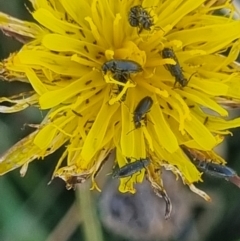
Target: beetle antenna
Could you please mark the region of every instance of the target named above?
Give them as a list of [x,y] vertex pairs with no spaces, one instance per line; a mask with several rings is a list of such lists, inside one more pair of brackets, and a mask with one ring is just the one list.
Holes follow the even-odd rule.
[[135,127],[134,129],[133,129],[128,132],[127,132],[126,136],[127,135],[136,129]]
[[194,75],[198,72],[197,71],[192,74],[191,75],[188,80],[187,82],[189,82],[193,76]]

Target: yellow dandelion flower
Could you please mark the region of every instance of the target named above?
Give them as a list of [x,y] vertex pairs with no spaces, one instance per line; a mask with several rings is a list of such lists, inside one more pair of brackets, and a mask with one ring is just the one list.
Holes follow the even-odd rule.
[[[134,183],[143,181],[145,174],[157,195],[162,196],[169,201],[161,179],[161,169],[165,168],[180,176],[185,184],[208,201],[208,195],[197,189],[193,184],[201,180],[201,175],[194,162],[200,155],[202,161],[214,163],[220,167],[226,162],[214,152],[214,148],[230,133],[229,129],[240,126],[240,118],[227,121],[228,111],[226,107],[239,106],[240,102],[239,84],[240,80],[239,67],[235,62],[240,50],[240,21],[233,18],[235,10],[230,1],[182,0],[114,0],[30,0],[33,8],[29,10],[37,23],[22,21],[2,13],[0,15],[0,28],[8,35],[25,43],[19,52],[14,53],[1,62],[1,76],[7,81],[16,80],[29,83],[34,91],[16,96],[1,98],[0,103],[10,102],[11,106],[0,105],[0,112],[7,113],[21,111],[30,105],[37,106],[43,110],[49,110],[42,123],[36,126],[36,131],[22,140],[5,153],[0,160],[0,175],[22,166],[23,175],[29,163],[35,159],[41,159],[57,150],[60,146],[65,146],[65,150],[55,168],[53,177],[59,177],[66,181],[68,189],[92,177],[93,188],[99,189],[95,181],[96,176],[112,151],[116,150],[116,164],[121,168],[114,171],[114,176],[120,178],[120,192],[135,192]],[[229,9],[229,14],[222,16],[214,14],[217,10]],[[168,212],[171,208],[169,203]]]

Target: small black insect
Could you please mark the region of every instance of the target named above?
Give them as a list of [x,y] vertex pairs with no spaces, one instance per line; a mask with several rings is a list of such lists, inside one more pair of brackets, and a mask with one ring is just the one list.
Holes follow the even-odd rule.
[[237,174],[234,170],[227,166],[209,162],[209,160],[204,159],[203,156],[201,156],[196,152],[188,150],[186,147],[182,147],[182,149],[184,152],[189,158],[196,166],[199,170],[207,174],[211,175],[215,177],[224,179],[229,180],[229,178],[231,178],[235,176],[237,176]]
[[143,120],[144,119],[146,123],[146,113],[149,112],[151,107],[152,107],[153,103],[152,97],[146,96],[139,102],[133,114],[133,118],[134,124],[136,129],[141,127],[141,120]]
[[171,48],[164,48],[162,51],[162,56],[165,60],[165,58],[169,58],[173,59],[176,63],[175,65],[167,64],[166,63],[166,67],[173,77],[175,77],[175,81],[174,86],[175,87],[178,82],[181,86],[181,87],[185,87],[188,84],[189,80],[188,80],[184,77],[182,69],[177,58],[175,54]]
[[240,188],[240,178],[237,174],[236,171],[231,168],[227,166],[209,162],[211,160],[207,160],[202,153],[199,153],[194,150],[191,150],[183,146],[182,145],[182,149],[184,152],[189,158],[196,166],[199,170],[207,174],[214,176],[214,177],[224,179],[232,183]]
[[227,166],[214,163],[208,162],[203,162],[199,161],[196,163],[195,161],[197,167],[202,171],[205,172],[205,173],[213,176],[219,178],[227,179],[237,175],[237,174],[234,170]]
[[128,13],[128,18],[129,24],[133,27],[137,27],[139,28],[139,32],[140,34],[143,29],[150,31],[152,26],[154,25],[154,21],[152,16],[151,16],[147,10],[140,5],[136,5],[136,6],[130,8],[129,15]]
[[[102,70],[105,75],[109,70],[113,75],[113,78],[118,81],[122,83],[127,83],[128,79],[129,80],[131,72],[132,73],[137,73],[143,71],[142,67],[137,62],[130,60],[125,60],[121,59],[123,60],[110,60],[106,62],[102,65]],[[118,85],[118,94],[122,91],[124,87],[122,85]],[[126,92],[121,99],[121,101],[124,101],[126,98]]]
[[140,159],[130,163],[114,171],[112,175],[113,178],[120,178],[132,176],[134,174],[141,171],[142,169],[147,167],[150,163],[149,157],[145,159]]
[[139,21],[138,16],[139,12],[139,8],[141,8],[141,6],[137,5],[138,6],[131,7],[129,13],[128,18],[129,24],[133,27],[139,27]]
[[113,59],[106,62],[102,65],[102,70],[105,75],[109,70],[113,75],[113,78],[117,80],[118,81],[125,83],[130,78],[130,74],[133,73],[137,73],[143,71],[142,67],[137,62],[130,60],[126,60],[122,59],[118,60],[117,59]]

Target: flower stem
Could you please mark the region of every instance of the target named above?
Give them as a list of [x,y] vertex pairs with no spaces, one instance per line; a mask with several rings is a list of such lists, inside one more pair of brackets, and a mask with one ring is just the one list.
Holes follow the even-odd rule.
[[90,241],[103,241],[101,225],[97,216],[94,200],[93,200],[91,191],[89,189],[89,185],[81,185],[77,190],[76,195],[77,193],[77,205],[79,206],[80,212],[83,220],[83,224],[85,239],[83,240]]

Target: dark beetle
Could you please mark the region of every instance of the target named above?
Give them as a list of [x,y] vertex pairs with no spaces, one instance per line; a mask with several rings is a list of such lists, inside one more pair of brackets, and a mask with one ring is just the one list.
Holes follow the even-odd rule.
[[138,15],[139,9],[139,5],[133,7],[132,8],[131,6],[128,17],[129,24],[133,27],[139,27],[139,22]]
[[184,87],[188,84],[188,80],[184,77],[182,70],[182,69],[175,54],[171,48],[164,48],[162,51],[162,55],[163,59],[168,58],[169,58],[173,59],[176,63],[175,65],[167,64],[166,65],[166,66],[168,70],[175,79],[174,88],[178,82],[182,87]]
[[[126,83],[129,79],[130,78],[130,74],[133,73],[141,72],[143,70],[141,66],[136,62],[131,60],[109,60],[102,65],[102,70],[105,75],[109,70],[112,74],[114,79],[122,83]],[[122,91],[124,87],[122,85],[118,85],[118,94]],[[126,97],[126,93],[122,96],[121,101],[125,101]]]
[[141,120],[145,119],[146,117],[146,113],[149,112],[151,107],[152,107],[153,103],[152,97],[146,96],[139,102],[133,114],[133,118],[134,124],[136,129],[141,127]]
[[217,178],[221,178],[226,180],[232,183],[240,188],[240,178],[237,174],[236,171],[231,168],[227,166],[209,162],[198,162],[197,165],[198,169],[202,171],[207,174],[211,175]]
[[215,177],[227,179],[231,177],[236,176],[237,174],[234,170],[227,166],[222,165],[214,163],[208,162],[204,162],[198,161],[196,164],[199,169],[207,174],[211,175]]
[[143,29],[147,30],[151,30],[151,28],[154,24],[153,19],[150,15],[149,12],[140,5],[136,5],[138,6],[131,7],[129,13],[128,18],[129,24],[133,27],[137,27],[139,28],[139,32],[140,34]]
[[134,174],[141,171],[142,169],[147,167],[150,163],[149,157],[145,159],[141,159],[137,160],[134,162],[127,164],[124,166],[114,171],[112,175],[113,178],[120,178],[132,176]]
[[182,149],[184,152],[189,158],[196,166],[199,170],[205,173],[213,176],[218,178],[222,178],[227,180],[232,177],[237,176],[237,174],[234,170],[227,166],[214,163],[210,162],[202,157],[198,154],[193,152],[193,151],[188,150],[186,147],[182,147]]
[[142,67],[137,62],[130,60],[126,60],[122,59],[118,60],[117,59],[113,59],[106,62],[102,65],[102,71],[106,74],[108,70],[109,72],[110,70],[113,75],[113,78],[121,82],[122,82],[126,83],[129,78],[131,73],[137,73],[143,71]]

